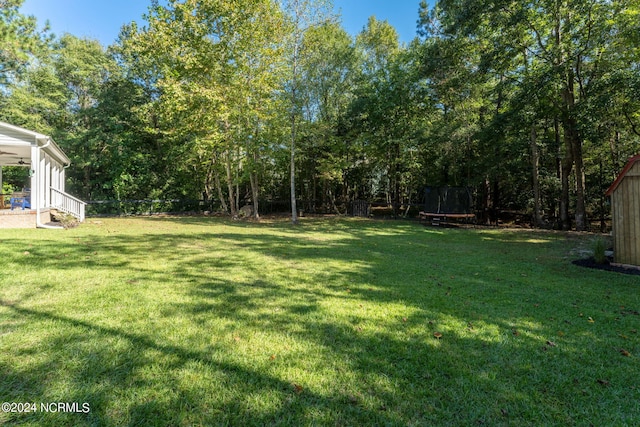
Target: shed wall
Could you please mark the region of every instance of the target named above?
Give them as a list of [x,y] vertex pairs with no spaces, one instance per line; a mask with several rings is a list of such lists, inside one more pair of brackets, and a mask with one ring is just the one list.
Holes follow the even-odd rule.
[[640,223],[640,162],[636,162],[628,171],[618,186],[612,194],[613,219],[614,251],[615,262],[623,264],[636,265],[640,265]]

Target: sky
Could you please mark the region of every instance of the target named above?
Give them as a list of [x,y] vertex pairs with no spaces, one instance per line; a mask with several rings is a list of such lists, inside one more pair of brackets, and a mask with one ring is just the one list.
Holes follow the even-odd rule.
[[[67,32],[79,37],[87,37],[99,40],[105,46],[112,44],[116,39],[123,24],[133,21],[144,24],[142,16],[147,10],[150,0],[25,0],[21,10],[23,14],[35,16],[42,27],[47,19],[50,24],[52,32],[59,36]],[[416,36],[416,25],[420,0],[334,0],[334,9],[341,14],[342,24],[346,31],[355,36],[366,24],[369,16],[374,15],[380,20],[386,20],[397,30],[401,42],[408,43]]]

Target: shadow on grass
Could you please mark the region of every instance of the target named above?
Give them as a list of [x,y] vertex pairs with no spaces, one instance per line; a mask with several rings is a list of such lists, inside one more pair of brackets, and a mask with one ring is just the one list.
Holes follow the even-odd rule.
[[[624,422],[640,415],[637,410],[604,415],[605,408],[620,403],[622,392],[635,384],[623,370],[621,375],[601,366],[609,352],[598,347],[585,353],[581,346],[588,342],[598,345],[599,335],[579,323],[579,311],[595,310],[595,303],[582,303],[595,288],[571,289],[571,271],[542,284],[549,279],[534,260],[552,249],[549,242],[534,243],[543,247],[532,255],[503,253],[505,242],[481,243],[464,231],[430,231],[413,224],[337,223],[332,228],[314,222],[307,226],[227,224],[222,232],[152,232],[141,235],[86,236],[64,246],[54,239],[34,243],[24,255],[22,242],[8,241],[2,250],[16,266],[72,271],[79,268],[129,270],[137,285],[174,280],[183,299],[163,305],[162,317],[197,324],[196,334],[206,334],[212,320],[229,326],[229,332],[218,325],[212,330],[222,335],[211,340],[165,339],[152,331],[113,327],[44,309],[29,306],[36,293],[26,293],[18,300],[0,302],[11,321],[56,326],[56,332],[31,347],[14,350],[16,358],[35,358],[27,371],[2,364],[2,396],[9,401],[59,398],[92,404],[90,414],[4,414],[8,423],[34,422],[43,425],[121,425],[338,425],[511,424],[579,424],[604,420]],[[298,384],[295,373],[286,378],[268,365],[269,348],[265,349],[265,363],[236,357],[240,350],[223,335],[236,330],[251,332],[277,331],[280,336],[308,344],[297,362],[290,353],[276,357],[273,366],[310,371],[337,380],[336,388],[314,388]],[[612,300],[601,322],[616,323]],[[387,317],[364,310],[369,304],[379,310],[396,307]],[[188,218],[184,222],[191,226],[212,225],[210,220]],[[148,265],[149,254],[167,259],[161,266]],[[232,230],[244,228],[268,231],[260,235]],[[66,366],[66,372],[58,377],[50,373],[58,366]],[[511,248],[533,250],[517,241]],[[618,320],[631,330],[632,319]],[[43,383],[60,386],[60,390],[49,390]],[[113,405],[115,395],[127,406]],[[164,222],[182,224],[182,220],[169,219]],[[254,263],[255,253],[265,259]],[[317,235],[324,228],[329,236]],[[517,258],[517,269],[509,269]]]
[[[208,425],[231,424],[240,425],[300,425],[311,421],[305,414],[312,408],[342,412],[345,420],[362,419],[384,424],[396,424],[401,420],[382,411],[372,413],[354,402],[352,396],[338,391],[332,396],[324,396],[308,390],[298,391],[292,383],[238,365],[213,360],[210,353],[158,342],[146,336],[111,328],[102,327],[86,322],[50,313],[25,308],[0,300],[1,306],[9,309],[21,317],[36,322],[57,322],[68,331],[65,336],[46,345],[58,349],[51,358],[47,358],[30,372],[18,372],[7,366],[1,366],[3,377],[3,400],[19,402],[30,400],[47,396],[40,374],[44,371],[66,363],[62,358],[73,356],[83,361],[83,366],[72,372],[65,372],[66,381],[79,384],[75,388],[85,390],[95,387],[95,391],[68,395],[64,400],[71,402],[90,402],[91,412],[86,414],[57,414],[52,418],[42,419],[42,414],[9,414],[8,423],[36,420],[43,425],[59,425],[83,423],[94,425],[129,425],[176,425],[193,422]],[[150,351],[160,353],[169,361],[162,364],[162,373],[170,374],[188,364],[195,364],[203,370],[222,373],[225,382],[242,384],[243,394],[261,393],[272,389],[283,402],[277,411],[264,413],[247,410],[246,402],[236,399],[224,400],[218,408],[209,408],[210,414],[203,413],[198,393],[171,383],[172,378],[140,380],[137,371],[154,363],[144,356]],[[156,381],[168,384],[161,391],[168,394],[146,402],[139,402],[127,409],[128,415],[114,413],[106,408],[114,389],[150,387]],[[90,352],[83,348],[83,343],[91,339],[107,341],[114,338],[127,341],[125,348],[114,354],[107,349],[95,348]],[[325,325],[325,333],[334,335],[338,332],[330,325]]]

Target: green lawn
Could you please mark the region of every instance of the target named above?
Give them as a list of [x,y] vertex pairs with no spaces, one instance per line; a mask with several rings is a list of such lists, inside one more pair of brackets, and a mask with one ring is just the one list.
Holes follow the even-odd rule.
[[[0,412],[0,425],[135,425],[182,426],[205,425],[413,425],[616,426],[640,424],[640,277],[586,269],[571,264],[579,248],[589,248],[591,236],[527,231],[436,229],[414,223],[356,220],[306,219],[296,228],[283,221],[254,223],[195,217],[91,220],[72,230],[0,230],[0,401],[36,403],[35,413]],[[41,403],[62,402],[78,412],[44,412]]]

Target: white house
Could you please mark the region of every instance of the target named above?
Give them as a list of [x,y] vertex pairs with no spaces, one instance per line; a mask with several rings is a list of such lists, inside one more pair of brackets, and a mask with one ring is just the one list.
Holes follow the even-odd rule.
[[[2,186],[2,166],[18,166],[30,168],[30,187],[25,188],[27,194],[5,194],[0,200],[0,228],[29,227],[37,227],[48,228],[47,223],[51,221],[51,211],[56,210],[70,214],[82,221],[84,220],[85,203],[65,192],[65,170],[70,164],[70,160],[58,145],[48,136],[0,121],[0,190]],[[19,205],[14,202],[21,201],[18,196],[25,196],[28,203]]]

